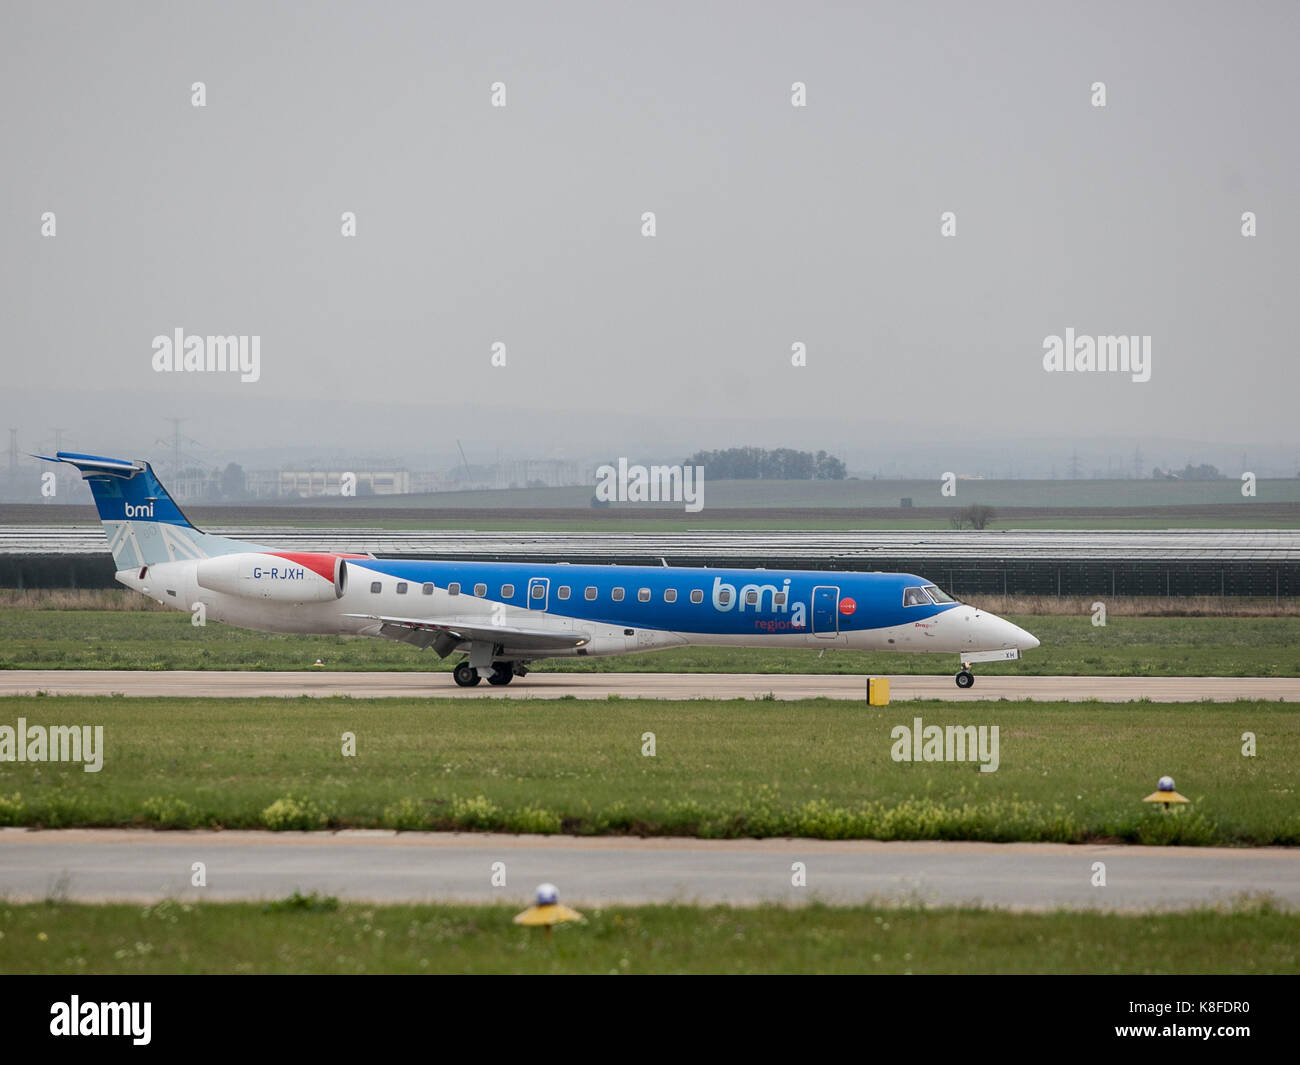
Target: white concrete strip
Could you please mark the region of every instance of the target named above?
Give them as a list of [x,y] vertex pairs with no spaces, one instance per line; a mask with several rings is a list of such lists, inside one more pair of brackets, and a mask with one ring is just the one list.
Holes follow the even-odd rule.
[[[53,695],[98,695],[119,693],[134,697],[157,696],[283,697],[348,695],[356,698],[445,696],[463,698],[586,698],[721,699],[775,697],[779,699],[831,698],[865,700],[867,677],[858,675],[605,673],[532,673],[501,689],[482,683],[472,688],[459,688],[448,673],[392,672],[323,672],[14,670],[0,672],[0,695],[28,694],[40,691]],[[1300,678],[1216,677],[1036,676],[979,676],[973,689],[957,689],[952,676],[891,676],[891,699],[1099,701],[1122,702],[1144,699],[1160,702],[1225,701],[1248,699],[1300,701]]]
[[[555,882],[566,901],[585,906],[653,902],[723,903],[802,902],[978,905],[1021,910],[1076,908],[1136,911],[1230,903],[1244,896],[1266,894],[1286,905],[1300,904],[1300,850],[1083,845],[803,840],[727,840],[368,832],[306,833],[91,830],[40,831],[0,829],[0,896],[15,901],[56,897],[86,901],[257,900],[315,891],[357,901],[526,902],[536,883]],[[205,863],[207,887],[191,886],[193,862]],[[493,862],[505,862],[506,887],[492,887]],[[805,863],[807,887],[792,886],[792,865]],[[1095,886],[1094,862],[1106,865],[1106,887]]]

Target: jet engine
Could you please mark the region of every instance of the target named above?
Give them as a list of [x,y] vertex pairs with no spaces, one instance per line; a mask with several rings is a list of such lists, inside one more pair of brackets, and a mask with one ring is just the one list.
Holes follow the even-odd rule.
[[302,604],[330,601],[342,597],[346,584],[346,563],[344,558],[335,554],[298,552],[272,553],[248,552],[203,559],[197,565],[196,582],[202,588],[243,598]]

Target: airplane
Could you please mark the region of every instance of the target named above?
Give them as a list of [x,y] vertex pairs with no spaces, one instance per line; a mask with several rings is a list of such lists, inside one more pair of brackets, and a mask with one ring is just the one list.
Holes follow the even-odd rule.
[[955,683],[964,690],[974,685],[973,663],[1019,659],[1021,651],[1039,647],[1039,640],[1012,622],[956,600],[920,576],[901,573],[408,560],[353,553],[284,551],[202,532],[189,522],[147,463],[63,451],[35,458],[74,465],[89,484],[116,565],[116,581],[171,607],[257,631],[382,637],[432,649],[441,658],[461,653],[452,678],[461,686],[508,684],[540,658],[608,656],[682,646],[790,647],[957,654],[960,664]]

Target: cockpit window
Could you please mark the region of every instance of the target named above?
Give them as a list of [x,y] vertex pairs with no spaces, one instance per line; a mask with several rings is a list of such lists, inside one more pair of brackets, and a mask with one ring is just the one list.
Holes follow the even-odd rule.
[[904,607],[908,607],[922,605],[932,605],[928,597],[927,597],[923,588],[919,587],[909,587],[904,590],[903,601]]
[[937,604],[956,602],[956,600],[938,587],[934,585],[928,585],[923,588]]

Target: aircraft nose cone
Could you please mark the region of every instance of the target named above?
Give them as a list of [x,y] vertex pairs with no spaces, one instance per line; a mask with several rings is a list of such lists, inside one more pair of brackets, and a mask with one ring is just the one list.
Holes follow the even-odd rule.
[[1023,629],[1017,626],[1013,626],[1017,647],[1022,650],[1027,650],[1036,648],[1040,646],[1040,642],[1035,636]]
[[1029,632],[1007,620],[993,615],[988,615],[993,622],[996,634],[1002,641],[1002,647],[1013,647],[1020,650],[1029,650],[1040,646],[1040,641]]

